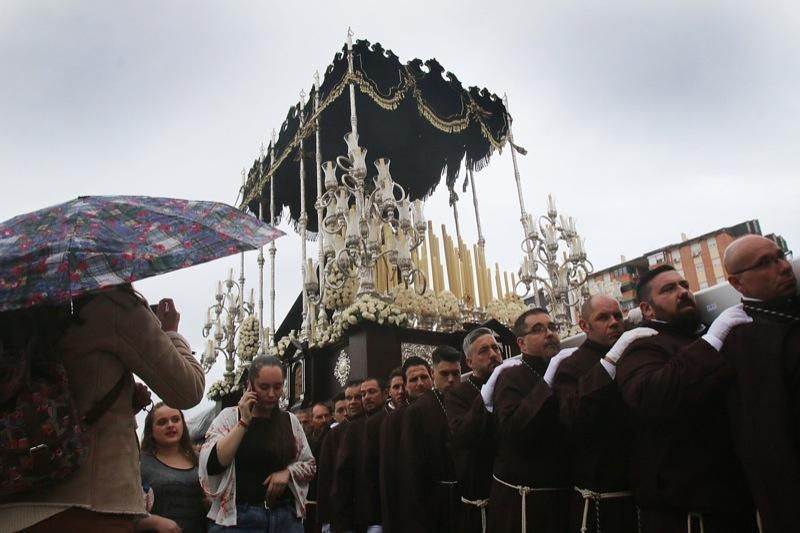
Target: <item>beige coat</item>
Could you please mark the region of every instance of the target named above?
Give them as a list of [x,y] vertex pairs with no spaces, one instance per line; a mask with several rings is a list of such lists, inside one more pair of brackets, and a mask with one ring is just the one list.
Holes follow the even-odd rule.
[[127,381],[115,402],[89,429],[88,457],[82,467],[66,481],[43,491],[21,495],[18,502],[0,506],[0,523],[25,527],[51,514],[54,506],[65,507],[76,506],[99,512],[138,514],[145,512],[139,469],[139,454],[134,415],[132,411],[133,373],[138,376],[166,403],[174,408],[187,409],[200,402],[204,389],[204,374],[185,339],[179,334],[162,332],[159,321],[147,306],[120,290],[112,289],[102,293],[83,307],[80,316],[84,323],[68,328],[61,344],[70,385],[79,413],[85,413],[112,388],[123,373],[127,373]]

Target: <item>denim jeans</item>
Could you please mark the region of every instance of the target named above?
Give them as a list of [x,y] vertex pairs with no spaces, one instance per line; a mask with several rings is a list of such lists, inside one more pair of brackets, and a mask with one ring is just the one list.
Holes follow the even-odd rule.
[[223,526],[213,523],[209,524],[208,533],[215,533],[229,531],[234,531],[244,533],[303,533],[304,529],[302,523],[295,515],[293,507],[287,504],[272,508],[266,508],[262,506],[256,506],[245,504],[237,504],[237,526]]

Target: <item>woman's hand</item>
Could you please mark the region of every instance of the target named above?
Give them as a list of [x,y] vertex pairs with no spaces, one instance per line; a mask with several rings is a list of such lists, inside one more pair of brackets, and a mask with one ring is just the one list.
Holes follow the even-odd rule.
[[289,480],[290,475],[288,469],[284,469],[273,473],[264,480],[263,484],[266,488],[266,500],[268,505],[273,505],[285,491]]
[[170,298],[166,298],[160,300],[157,306],[156,313],[157,316],[162,325],[162,330],[166,332],[171,331],[177,332],[180,319],[180,313],[177,312],[173,300]]
[[248,386],[246,390],[242,395],[238,403],[238,407],[240,420],[246,424],[249,424],[252,418],[252,412],[256,402],[256,393],[252,389],[250,384],[248,382]]

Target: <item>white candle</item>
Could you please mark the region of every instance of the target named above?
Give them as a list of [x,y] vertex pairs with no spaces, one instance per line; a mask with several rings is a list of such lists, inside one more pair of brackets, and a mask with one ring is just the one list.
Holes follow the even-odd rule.
[[222,287],[222,282],[220,281],[218,281],[217,290],[217,295],[220,296],[223,294]]
[[205,324],[209,326],[210,326],[211,322],[211,313],[210,309],[211,308],[207,309],[206,320]]
[[233,275],[234,271],[233,268],[230,268],[229,271],[228,281],[229,283],[233,281]]

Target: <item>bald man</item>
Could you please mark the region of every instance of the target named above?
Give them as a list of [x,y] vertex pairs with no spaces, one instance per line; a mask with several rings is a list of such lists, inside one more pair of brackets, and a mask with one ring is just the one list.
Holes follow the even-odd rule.
[[593,295],[582,305],[579,326],[586,335],[586,341],[558,367],[553,386],[559,401],[561,420],[568,429],[568,436],[573,448],[571,476],[576,492],[573,499],[570,515],[570,531],[634,533],[638,531],[637,513],[629,480],[630,443],[633,437],[632,417],[611,374],[603,365],[603,359],[624,332],[623,314],[618,301],[606,295]]
[[799,530],[800,525],[800,426],[800,307],[798,303],[797,284],[790,264],[785,258],[784,253],[772,240],[756,235],[747,235],[736,240],[725,250],[724,263],[730,284],[743,295],[742,306],[753,322],[733,328],[723,344],[722,353],[733,362],[737,377],[729,397],[729,408],[738,456],[745,470],[761,519],[764,533]]

